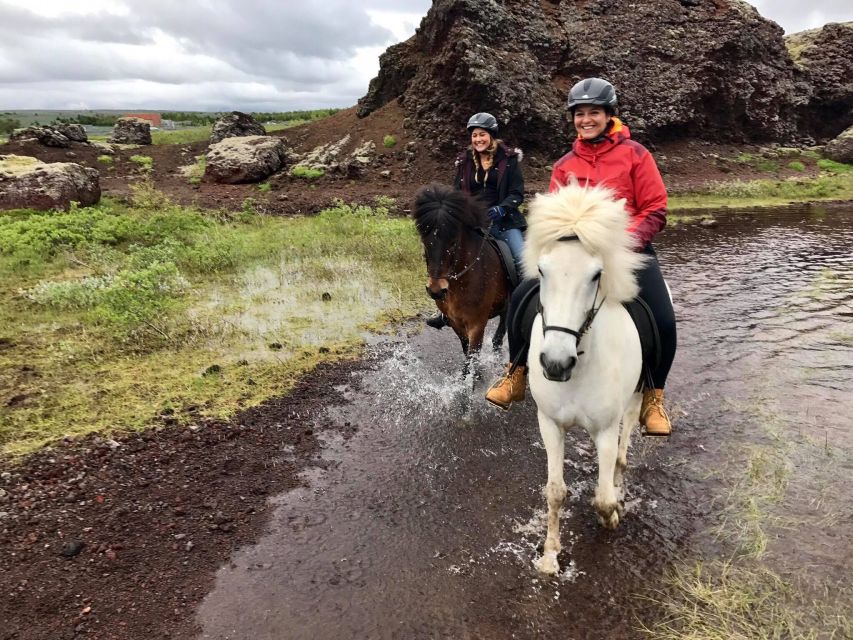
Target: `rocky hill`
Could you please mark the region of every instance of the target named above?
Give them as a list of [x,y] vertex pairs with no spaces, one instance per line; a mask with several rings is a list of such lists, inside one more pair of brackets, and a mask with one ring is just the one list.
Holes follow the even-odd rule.
[[[838,35],[831,30],[802,52],[798,68],[788,52],[781,28],[741,0],[647,0],[628,3],[617,0],[506,0],[502,2],[474,0],[436,0],[413,38],[390,48],[380,57],[380,71],[359,103],[358,114],[363,117],[397,99],[406,111],[405,125],[413,137],[429,142],[443,154],[458,144],[468,115],[484,109],[495,114],[503,125],[502,134],[527,148],[554,156],[567,147],[570,138],[564,101],[569,87],[580,78],[596,74],[616,84],[623,114],[638,137],[653,141],[693,138],[721,141],[792,141],[803,137],[836,135],[852,122],[843,112],[851,91],[837,88],[851,77],[838,53],[828,54],[823,42]],[[822,122],[800,117],[808,106],[821,109]]]

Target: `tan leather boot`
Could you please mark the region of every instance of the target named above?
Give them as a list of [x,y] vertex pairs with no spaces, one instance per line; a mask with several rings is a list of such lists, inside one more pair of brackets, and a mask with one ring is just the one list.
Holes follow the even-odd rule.
[[507,364],[507,373],[488,390],[485,397],[487,401],[504,410],[508,410],[512,402],[523,400],[525,396],[526,378],[526,366],[518,365],[512,373],[509,372],[511,365]]
[[645,389],[643,393],[643,398],[640,415],[640,423],[643,428],[643,435],[647,436],[664,437],[671,435],[672,427],[670,419],[663,405],[663,401],[664,389]]

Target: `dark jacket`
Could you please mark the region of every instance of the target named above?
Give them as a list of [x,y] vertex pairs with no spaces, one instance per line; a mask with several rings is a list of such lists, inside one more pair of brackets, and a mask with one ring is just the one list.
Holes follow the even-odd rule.
[[[516,228],[524,230],[527,226],[523,215],[518,208],[524,200],[524,185],[522,173],[519,164],[522,157],[520,150],[507,148],[503,143],[499,143],[498,147],[495,152],[494,163],[498,173],[497,201],[485,203],[487,207],[500,206],[504,207],[506,212],[504,216],[495,226],[500,230]],[[475,168],[472,155],[473,151],[469,148],[460,154],[456,161],[457,172],[454,182],[455,187],[471,195]]]
[[666,224],[667,194],[659,171],[652,155],[644,146],[630,139],[630,131],[619,119],[614,117],[613,125],[602,142],[591,143],[578,139],[574,142],[573,149],[554,165],[549,191],[553,191],[569,182],[572,178],[577,179],[580,184],[593,186],[601,184],[614,190],[617,198],[626,198],[626,207],[632,219],[627,229],[636,235],[640,249],[648,244]]

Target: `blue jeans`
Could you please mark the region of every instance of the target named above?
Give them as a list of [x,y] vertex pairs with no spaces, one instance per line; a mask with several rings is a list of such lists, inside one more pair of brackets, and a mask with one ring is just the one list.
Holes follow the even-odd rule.
[[508,246],[511,252],[517,268],[519,275],[521,275],[521,263],[524,243],[522,231],[516,228],[501,230],[492,227],[491,235],[496,238],[505,242]]

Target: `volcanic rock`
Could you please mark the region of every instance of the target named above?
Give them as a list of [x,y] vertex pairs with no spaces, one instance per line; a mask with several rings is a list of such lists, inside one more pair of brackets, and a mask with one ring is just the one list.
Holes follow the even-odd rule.
[[837,162],[853,164],[853,126],[851,126],[824,147],[824,155],[828,158]]
[[853,22],[827,24],[823,27],[786,36],[784,40],[797,69],[797,87],[801,113],[800,128],[818,138],[832,138],[853,124]]
[[24,142],[35,141],[46,146],[54,147],[65,148],[70,146],[70,139],[56,128],[51,126],[32,126],[23,129],[15,130],[9,137],[9,142]]
[[234,111],[221,117],[213,124],[212,131],[210,138],[210,143],[215,144],[226,138],[251,136],[258,135],[263,136],[267,134],[266,129],[250,115],[239,111]]
[[464,124],[472,113],[489,110],[501,123],[501,135],[533,151],[542,150],[554,155],[564,152],[569,143],[565,101],[569,87],[583,77],[599,76],[615,83],[625,121],[639,137],[659,140],[697,137],[718,140],[784,140],[794,137],[796,119],[794,67],[785,47],[782,29],[741,0],[647,0],[628,3],[615,0],[565,0],[485,2],[478,0],[436,0],[413,38],[390,48],[380,57],[380,71],[359,103],[358,114],[363,117],[392,100],[399,100],[407,113],[405,125],[418,139],[429,141],[437,152],[444,154],[464,139]]
[[283,139],[267,136],[247,136],[227,138],[215,144],[211,145],[206,157],[205,177],[217,182],[230,184],[252,182],[258,182],[268,177],[283,167],[287,161],[287,150]]
[[41,210],[69,210],[72,200],[84,206],[96,204],[100,198],[99,172],[95,169],[81,166],[74,163],[43,163],[35,158],[13,155],[0,156],[0,209],[12,209],[25,208]]
[[128,117],[124,117],[117,120],[114,126],[110,142],[122,144],[148,145],[152,144],[152,141],[149,121],[140,118]]
[[82,125],[74,123],[59,124],[55,128],[63,135],[70,140],[76,142],[88,142],[88,137],[84,127]]

